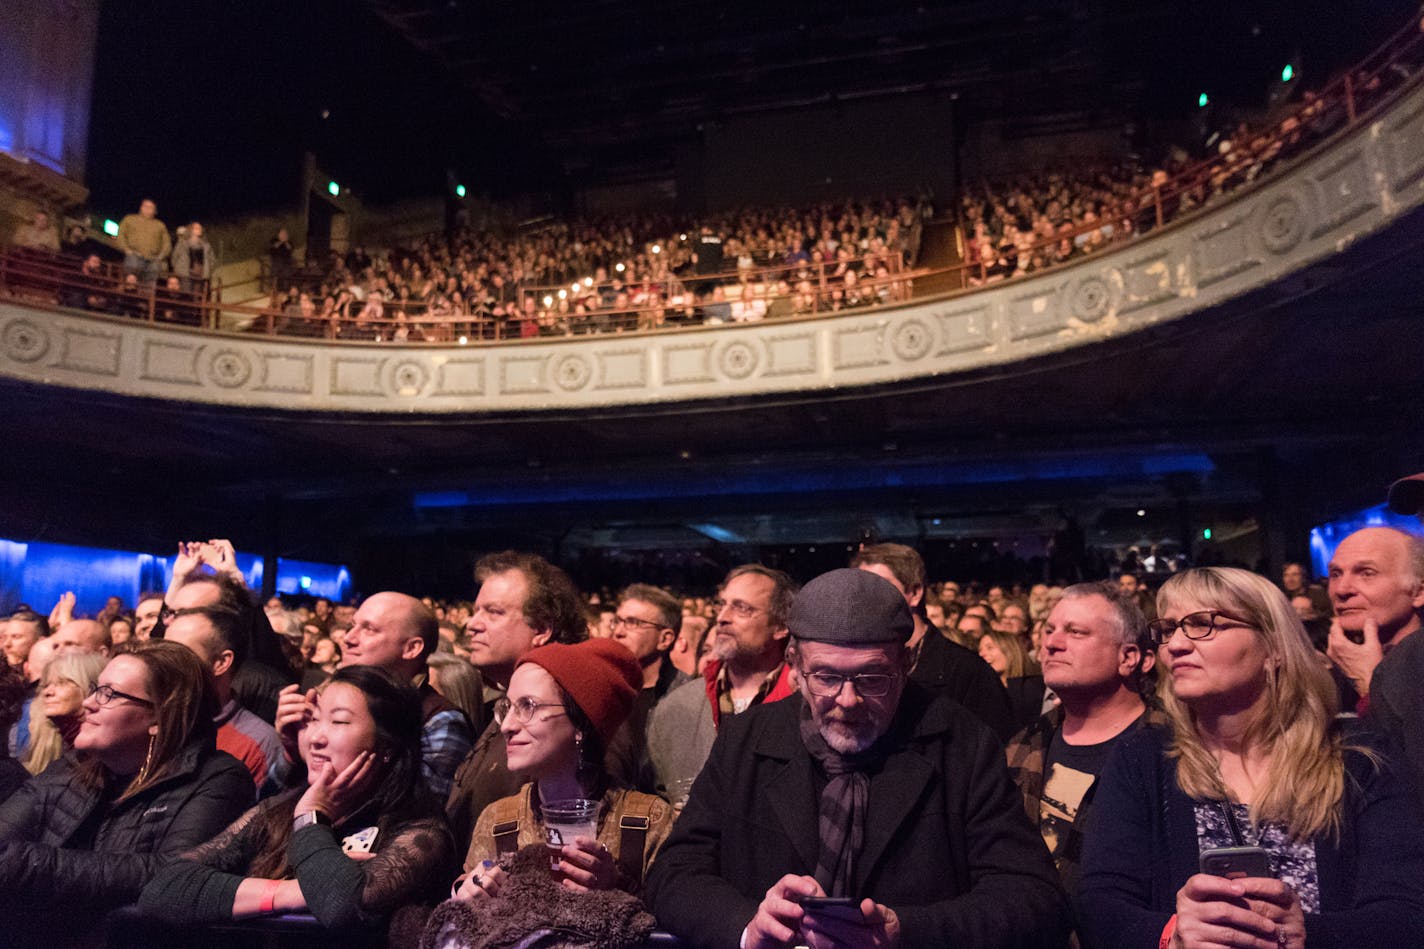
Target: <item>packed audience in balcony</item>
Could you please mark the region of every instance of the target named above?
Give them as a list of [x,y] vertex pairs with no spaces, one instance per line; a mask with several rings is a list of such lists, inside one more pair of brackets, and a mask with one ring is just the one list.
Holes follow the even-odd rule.
[[[632,945],[661,927],[689,946],[1065,946],[1070,930],[1087,949],[1133,944],[1395,947],[1424,940],[1424,752],[1416,691],[1424,649],[1424,538],[1373,526],[1342,539],[1321,584],[1300,564],[1286,564],[1277,583],[1237,567],[1190,567],[1181,556],[1128,550],[1105,579],[1061,584],[930,580],[914,547],[870,544],[805,584],[764,563],[734,567],[714,591],[674,591],[627,576],[621,590],[581,594],[567,574],[538,555],[507,550],[479,560],[468,599],[439,600],[383,590],[347,604],[300,594],[256,603],[225,541],[183,543],[168,590],[144,596],[134,614],[117,596],[88,618],[68,594],[47,613],[21,605],[4,623],[0,710],[10,768],[0,805],[0,878],[10,943],[102,944],[103,919],[148,945],[184,944],[203,932],[298,913],[309,927],[412,946],[487,946],[557,928],[568,938]],[[1395,486],[1395,509],[1424,511],[1423,475]]]
[[[299,268],[291,236],[283,228],[271,240],[266,262],[270,293],[265,311],[240,320],[251,331],[363,340],[444,342],[628,332],[670,326],[749,322],[899,303],[912,297],[926,222],[937,212],[925,199],[901,198],[788,208],[758,208],[694,220],[659,214],[551,221],[505,236],[465,229],[405,246],[369,250],[361,245]],[[968,185],[947,212],[960,226],[964,287],[982,286],[1060,265],[1125,241],[1229,195],[1330,134],[1408,79],[1418,58],[1412,45],[1382,68],[1361,68],[1323,93],[1308,92],[1268,121],[1214,134],[1203,145],[1209,159],[1193,161],[1177,148],[1151,166],[1136,159],[1109,167],[1065,170]],[[42,211],[13,234],[12,247],[39,260],[69,259],[63,271],[8,275],[11,290],[44,289],[63,279],[56,302],[93,311],[167,322],[215,325],[203,309],[219,262],[198,221],[169,232],[149,198],[117,226],[122,266],[103,263],[104,246],[73,227],[62,242],[50,217]]]
[[[546,224],[505,240],[464,228],[444,238],[368,253],[364,245],[328,258],[323,275],[306,286],[276,284],[270,307],[283,313],[288,327],[305,323],[314,332],[359,339],[450,339],[454,335],[517,337],[619,332],[673,325],[730,323],[839,310],[909,299],[925,221],[933,211],[925,202],[900,200],[749,210],[700,222],[653,214]],[[273,259],[273,274],[285,268],[283,252]]]

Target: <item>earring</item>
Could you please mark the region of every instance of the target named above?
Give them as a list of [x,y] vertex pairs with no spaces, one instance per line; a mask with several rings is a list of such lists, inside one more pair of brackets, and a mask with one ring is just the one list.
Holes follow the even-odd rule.
[[575,732],[575,743],[577,747],[581,747],[583,743],[584,737],[581,732]]
[[145,760],[139,772],[135,783],[141,785],[147,780],[152,765],[154,750],[156,742],[156,735],[151,734]]

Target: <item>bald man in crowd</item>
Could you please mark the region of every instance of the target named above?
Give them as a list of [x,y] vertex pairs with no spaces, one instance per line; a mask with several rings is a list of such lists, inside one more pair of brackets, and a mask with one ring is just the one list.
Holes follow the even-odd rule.
[[57,655],[53,637],[46,637],[36,641],[30,650],[23,667],[24,674],[29,681],[36,684],[43,680],[44,675],[50,662]]
[[73,619],[61,624],[53,636],[56,653],[87,653],[108,656],[112,649],[112,638],[106,624],[90,619]]
[[[343,634],[341,666],[375,666],[417,687],[422,703],[422,772],[431,791],[440,796],[448,795],[456,770],[474,743],[472,729],[464,714],[444,700],[427,682],[426,659],[438,643],[438,622],[432,610],[416,598],[393,590],[370,595],[355,612],[351,627]],[[282,691],[277,714],[277,728],[290,760],[297,760],[297,737],[305,723],[307,707],[315,699],[314,689],[302,694],[299,686],[290,686]]]

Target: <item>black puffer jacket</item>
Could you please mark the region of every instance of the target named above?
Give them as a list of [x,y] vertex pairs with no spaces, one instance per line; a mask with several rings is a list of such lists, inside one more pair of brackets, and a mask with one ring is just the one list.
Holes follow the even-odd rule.
[[72,751],[32,779],[0,807],[0,908],[25,935],[36,936],[40,928],[52,945],[67,942],[60,930],[75,932],[94,926],[106,910],[132,902],[159,867],[186,850],[213,837],[253,803],[254,789],[250,774],[235,758],[212,747],[210,739],[190,744],[179,756],[174,774],[137,795],[113,805],[93,836],[93,849],[73,849],[67,846],[100,802],[101,791],[77,781],[77,759]]

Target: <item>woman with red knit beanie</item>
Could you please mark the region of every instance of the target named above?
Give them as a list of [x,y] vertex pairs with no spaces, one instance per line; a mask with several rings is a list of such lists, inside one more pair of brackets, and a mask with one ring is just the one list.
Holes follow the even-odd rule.
[[612,639],[596,639],[574,644],[551,644],[534,649],[521,660],[495,713],[506,740],[509,769],[530,780],[516,794],[493,803],[479,816],[465,863],[466,873],[456,881],[455,898],[477,901],[498,895],[505,872],[495,862],[499,854],[546,842],[545,805],[577,799],[599,801],[595,835],[562,842],[554,869],[564,888],[576,891],[617,889],[638,895],[647,870],[672,825],[674,813],[662,798],[611,785],[603,761],[608,741],[630,713],[642,684],[642,670],[634,654]]

